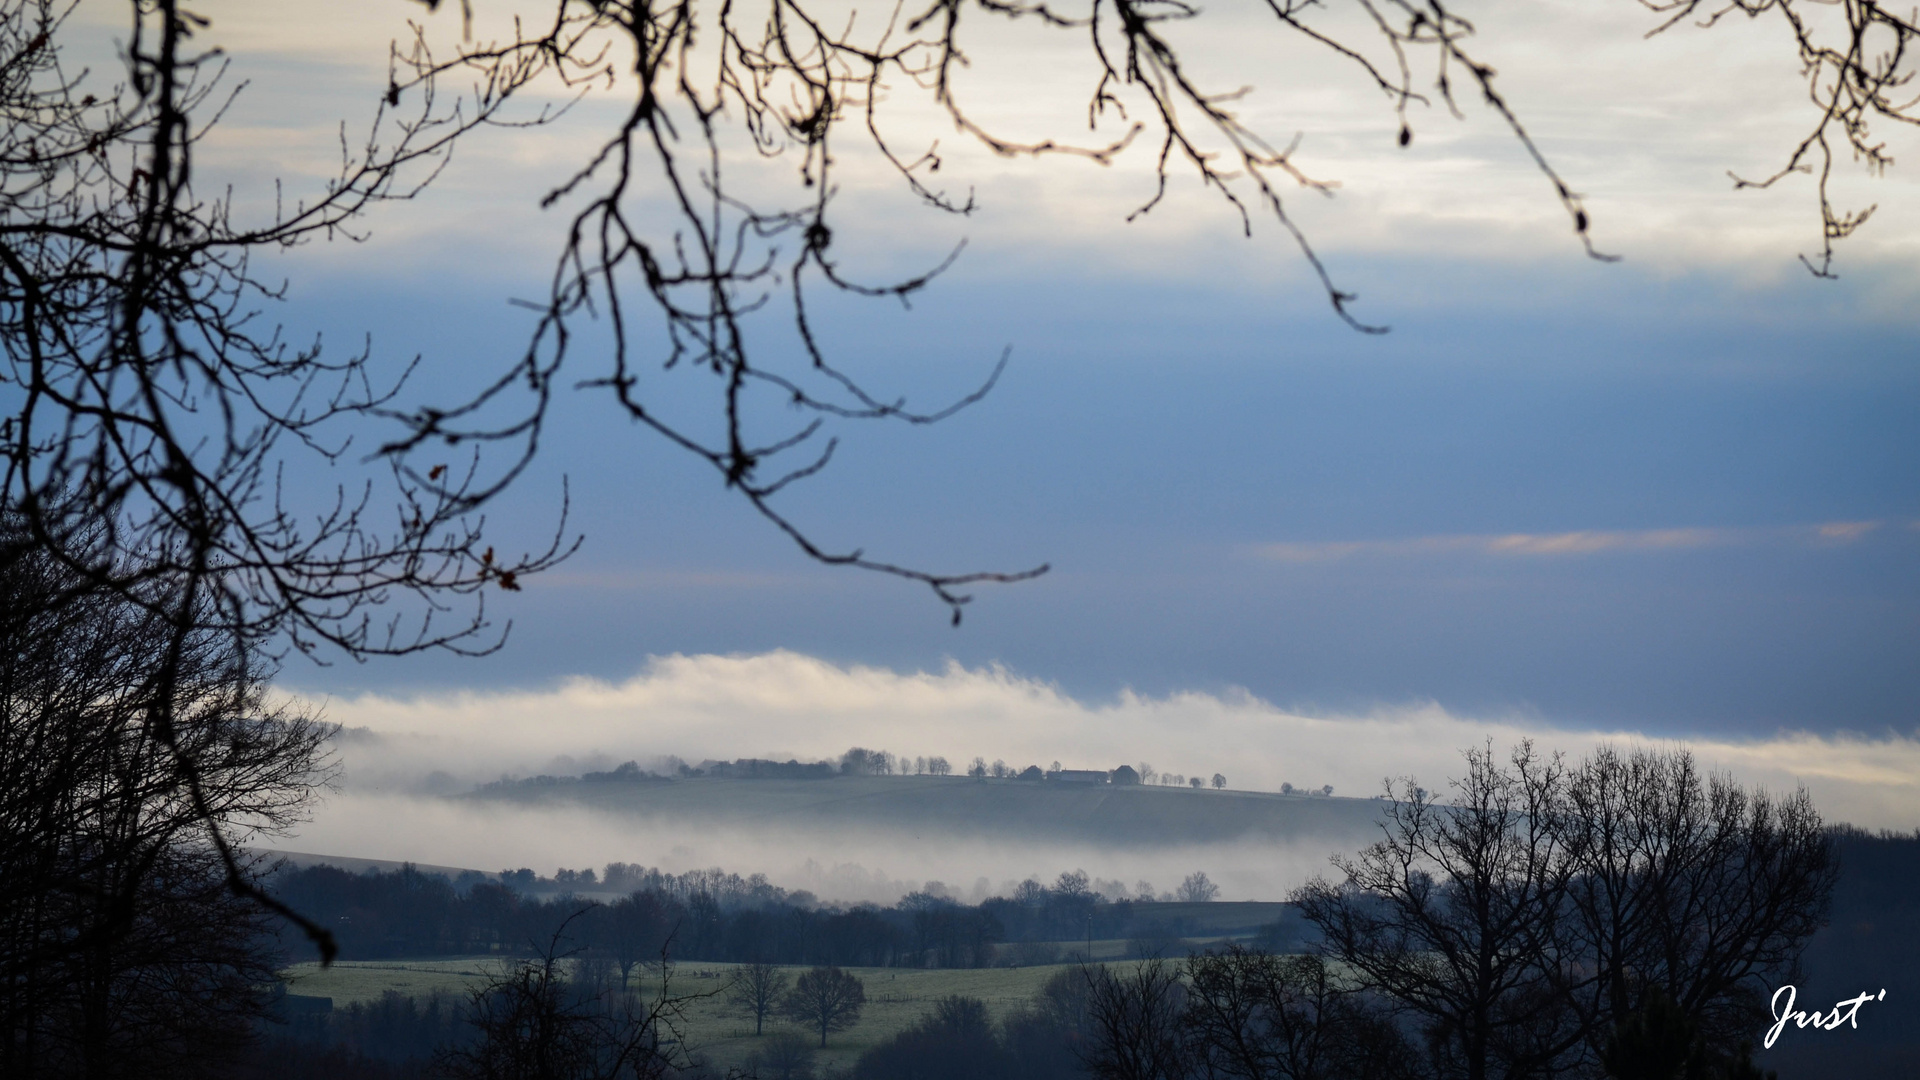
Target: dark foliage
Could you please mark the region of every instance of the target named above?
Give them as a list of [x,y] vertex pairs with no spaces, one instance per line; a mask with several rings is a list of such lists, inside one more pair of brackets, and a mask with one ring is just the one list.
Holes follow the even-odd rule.
[[1824,1008],[1861,992],[1887,991],[1887,1001],[1901,1005],[1863,1010],[1858,1027],[1831,1032],[1797,1029],[1789,1025],[1771,1049],[1755,1050],[1756,1061],[1790,1080],[1850,1080],[1857,1077],[1920,1076],[1920,1011],[1911,1007],[1920,997],[1920,879],[1920,833],[1872,833],[1842,827],[1832,837],[1840,872],[1833,894],[1829,924],[1812,938],[1800,959],[1800,969],[1793,978],[1801,1000]]
[[1608,1061],[1654,1076],[1736,1068],[1767,1021],[1764,995],[1790,976],[1800,950],[1825,918],[1834,876],[1831,842],[1804,791],[1779,799],[1700,772],[1686,751],[1598,752],[1572,769],[1521,744],[1503,764],[1486,748],[1467,752],[1468,771],[1445,804],[1409,779],[1396,786],[1379,842],[1352,859],[1337,860],[1346,880],[1312,883],[1299,894],[1303,914],[1324,936],[1324,948],[1362,988],[1390,1001],[1417,1023],[1442,1076],[1527,1078],[1598,1070]]
[[572,923],[564,920],[541,956],[520,963],[471,992],[465,1016],[473,1031],[470,1041],[441,1047],[436,1060],[437,1071],[451,1080],[656,1080],[689,1065],[679,1027],[687,999],[672,995],[668,976],[663,974],[658,994],[645,999],[603,977],[605,970],[583,958],[572,962],[560,953]]
[[797,1031],[781,1030],[770,1034],[747,1056],[747,1074],[755,1080],[813,1080],[816,1055],[816,1050],[811,1040]]
[[147,1076],[189,1075],[236,1054],[267,1005],[264,989],[274,980],[263,913],[248,897],[255,870],[248,862],[225,858],[216,829],[278,834],[298,819],[312,785],[326,775],[321,746],[328,729],[299,714],[264,707],[260,670],[236,661],[211,632],[175,637],[151,607],[119,593],[79,588],[81,575],[33,542],[19,519],[0,514],[0,1075],[20,1078],[112,1075],[134,1069]]
[[998,1025],[992,1023],[982,1001],[957,995],[942,1000],[915,1025],[863,1053],[853,1068],[854,1080],[1073,1080],[1086,1075],[1081,1062],[1090,1030],[1087,980],[1081,970],[1067,969],[1055,974],[1027,1003],[1012,1010]]
[[1316,955],[1280,956],[1236,946],[1191,956],[1186,965],[1187,997],[1182,1029],[1187,1054],[1199,1075],[1237,1080],[1413,1080],[1427,1071],[1416,1046],[1400,1031],[1385,1003],[1346,984]]
[[820,966],[801,973],[781,1002],[781,1011],[786,1017],[801,1026],[818,1033],[820,1046],[825,1048],[829,1034],[847,1029],[857,1023],[866,1001],[863,981],[835,966]]
[[933,1010],[913,1026],[860,1055],[853,1071],[855,1080],[973,1080],[1011,1075],[1015,1066],[1013,1054],[1000,1038],[982,1000],[960,996],[950,996],[937,1002]]
[[1125,967],[1086,966],[1081,972],[1089,985],[1087,1009],[1090,1032],[1085,1060],[1087,1072],[1100,1080],[1180,1080],[1194,1073],[1195,1063],[1189,1056],[1188,1025],[1184,1016],[1187,994],[1178,965],[1151,958]]

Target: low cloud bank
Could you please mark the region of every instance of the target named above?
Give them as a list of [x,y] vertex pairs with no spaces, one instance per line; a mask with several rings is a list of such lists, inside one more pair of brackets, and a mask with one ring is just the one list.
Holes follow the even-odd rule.
[[[325,718],[342,725],[343,782],[287,848],[471,866],[586,866],[613,860],[648,862],[677,870],[719,864],[840,899],[890,899],[889,890],[939,879],[964,896],[984,877],[991,885],[1075,867],[1130,883],[1144,876],[1166,888],[1191,869],[1204,869],[1235,898],[1273,898],[1325,864],[1326,850],[1177,849],[1100,852],[1063,846],[888,836],[860,837],[697,830],[572,809],[482,806],[436,798],[505,775],[576,773],[636,760],[756,757],[817,760],[859,745],[906,757],[944,755],[959,770],[975,755],[1009,764],[1101,768],[1146,762],[1163,772],[1205,777],[1221,772],[1232,789],[1334,786],[1337,795],[1372,796],[1388,776],[1414,775],[1433,788],[1459,772],[1461,749],[1489,740],[1500,747],[1525,739],[1576,756],[1599,744],[1674,743],[1627,731],[1571,730],[1529,718],[1468,718],[1429,703],[1354,715],[1301,715],[1243,693],[1181,693],[1155,699],[1126,692],[1104,703],[1076,700],[1049,684],[995,667],[915,672],[837,665],[790,651],[754,655],[659,656],[623,683],[578,679],[539,691],[355,697],[324,702]],[[1890,732],[1876,737],[1783,732],[1747,740],[1696,740],[1685,743],[1707,765],[1768,789],[1807,787],[1829,820],[1906,830],[1920,824],[1920,737]]]
[[1358,846],[1358,834],[1341,844],[1322,836],[1277,843],[1241,840],[1174,846],[1102,847],[1053,840],[951,835],[870,828],[807,829],[706,825],[601,812],[578,806],[540,806],[349,790],[331,796],[300,836],[262,846],[351,857],[423,862],[491,871],[528,866],[548,876],[557,868],[600,869],[610,862],[641,863],[675,873],[714,867],[741,874],[762,873],[783,889],[808,890],[827,902],[892,904],[906,893],[923,889],[970,902],[1010,893],[1019,881],[1032,877],[1050,885],[1062,871],[1083,870],[1109,898],[1169,893],[1189,874],[1200,870],[1221,887],[1223,900],[1279,900],[1314,874],[1327,872],[1329,855]]

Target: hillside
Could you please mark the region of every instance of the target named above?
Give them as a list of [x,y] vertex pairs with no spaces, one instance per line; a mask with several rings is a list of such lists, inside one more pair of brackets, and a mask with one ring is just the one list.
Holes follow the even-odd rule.
[[585,780],[559,777],[490,786],[461,798],[533,805],[572,804],[608,813],[740,827],[771,826],[792,829],[873,828],[914,833],[1062,841],[1109,846],[1205,844],[1246,840],[1331,842],[1331,847],[1350,848],[1373,840],[1381,803],[1377,800],[1149,786],[1124,786],[928,776],[839,776],[828,779],[769,779]]

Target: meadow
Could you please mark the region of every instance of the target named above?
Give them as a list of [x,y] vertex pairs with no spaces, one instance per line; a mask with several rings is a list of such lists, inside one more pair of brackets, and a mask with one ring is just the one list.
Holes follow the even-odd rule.
[[[941,997],[960,995],[982,999],[995,1021],[1031,999],[1050,978],[1074,967],[1073,963],[1034,966],[963,969],[847,968],[864,982],[867,1003],[856,1026],[831,1036],[818,1059],[821,1066],[850,1067],[860,1053],[918,1021]],[[315,963],[296,964],[285,971],[291,993],[332,998],[335,1008],[376,1000],[389,991],[420,998],[438,992],[462,998],[513,962],[496,957],[480,956],[412,961],[339,962],[324,970]],[[690,962],[673,966],[667,989],[675,996],[686,998],[682,1036],[692,1050],[720,1069],[743,1062],[756,1045],[752,1018],[726,1002],[725,993],[739,964]],[[1119,959],[1124,953],[1125,941],[1094,941],[1095,959]],[[658,970],[643,978],[636,970],[632,983],[651,995],[660,992]],[[786,1025],[785,1021],[769,1017],[767,1033]]]

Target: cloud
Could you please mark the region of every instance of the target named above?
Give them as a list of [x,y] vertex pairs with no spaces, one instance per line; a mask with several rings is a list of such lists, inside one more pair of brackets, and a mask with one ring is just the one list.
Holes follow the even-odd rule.
[[1817,530],[1819,538],[1826,541],[1841,543],[1848,543],[1856,540],[1877,529],[1881,523],[1877,521],[1856,521],[1852,522],[1834,522],[1820,525]]
[[[1767,171],[1802,138],[1813,115],[1777,36],[1724,23],[1709,38],[1684,28],[1646,40],[1651,23],[1636,7],[1502,2],[1477,19],[1484,34],[1467,46],[1501,71],[1501,85],[1545,153],[1585,196],[1601,243],[1666,273],[1702,265],[1745,277],[1778,278],[1799,271],[1793,256],[1818,239],[1809,182],[1735,193],[1727,169]],[[1248,87],[1235,112],[1277,145],[1300,136],[1295,165],[1339,186],[1339,199],[1291,197],[1289,210],[1324,249],[1580,263],[1567,218],[1548,183],[1496,115],[1469,102],[1459,120],[1438,103],[1412,109],[1413,145],[1399,146],[1399,119],[1359,68],[1255,11],[1224,6],[1178,31],[1187,66],[1213,92]],[[1250,269],[1302,271],[1281,228],[1259,224],[1260,246],[1220,242],[1238,235],[1236,216],[1182,169],[1154,215],[1127,217],[1156,191],[1154,141],[1143,138],[1111,167],[998,154],[955,133],[945,112],[905,83],[888,89],[882,121],[898,148],[937,146],[956,195],[976,188],[987,213],[967,219],[976,245],[1158,276],[1171,256],[1217,266],[1227,281]],[[411,11],[375,0],[345,0],[308,9],[216,4],[209,39],[232,50],[238,78],[301,71],[301,83],[261,77],[206,149],[232,169],[250,167],[266,144],[278,146],[276,168],[317,182],[331,175],[335,117],[363,118],[388,80],[386,38],[408,39]],[[568,124],[470,141],[434,199],[381,219],[383,230],[435,249],[538,251],[550,228],[470,229],[476,214],[535,224],[534,201],[596,149],[618,116],[622,87],[590,95]],[[1099,75],[1081,37],[1033,23],[978,19],[964,30],[971,65],[954,76],[972,118],[1011,141],[1073,140]],[[844,218],[836,250],[915,250],[931,232],[950,243],[882,157],[849,140],[837,159],[841,189],[862,208]],[[1911,263],[1912,173],[1837,169],[1833,184],[1844,207],[1878,202],[1876,220],[1847,244],[1850,261],[1898,268]],[[424,25],[441,49],[458,43],[461,21],[445,13]],[[1321,28],[1371,49],[1370,31],[1329,19]],[[479,12],[478,40],[502,33],[509,11]],[[750,188],[757,163],[749,152],[732,164],[736,181]],[[570,98],[557,83],[535,88],[538,104]],[[1125,131],[1119,123],[1078,140],[1099,145]],[[378,269],[412,256],[385,244]],[[1227,149],[1191,127],[1204,152]],[[788,181],[795,172],[783,158],[769,168]],[[1415,55],[1425,82],[1431,58]]]
[[[653,658],[633,677],[618,683],[578,678],[542,691],[357,696],[325,703],[326,716],[356,732],[340,742],[345,778],[302,833],[281,843],[294,850],[486,867],[580,865],[619,859],[687,868],[718,863],[740,872],[764,871],[791,887],[804,887],[806,862],[857,865],[876,881],[1008,879],[1081,865],[1092,873],[1127,880],[1201,867],[1242,897],[1279,895],[1324,863],[1326,851],[1185,847],[1115,852],[1012,839],[931,843],[910,838],[686,829],[572,808],[491,808],[432,797],[429,793],[502,775],[604,769],[628,758],[834,757],[852,744],[912,755],[1105,768],[1145,760],[1163,771],[1206,776],[1222,771],[1233,789],[1334,785],[1337,795],[1372,795],[1387,777],[1414,776],[1436,789],[1458,773],[1463,747],[1528,740],[1575,756],[1601,744],[1668,743],[1637,731],[1574,730],[1531,716],[1466,717],[1426,702],[1333,716],[1290,710],[1242,692],[1119,695],[1107,701],[1078,701],[1051,684],[995,667],[900,672],[778,651],[751,655],[674,655]],[[1805,785],[1829,819],[1904,830],[1920,823],[1920,732],[1825,736],[1785,731],[1764,739],[1696,739],[1687,743],[1704,764],[1770,790]]]
[[1807,546],[1835,546],[1856,542],[1881,526],[1879,521],[1850,521],[1778,528],[1680,528],[1645,530],[1586,530],[1547,534],[1449,534],[1399,539],[1319,542],[1279,542],[1257,545],[1252,550],[1258,557],[1279,562],[1321,562],[1357,556],[1420,557],[1460,553],[1488,556],[1558,557],[1591,555],[1606,552],[1656,552],[1718,548],[1765,543]]

